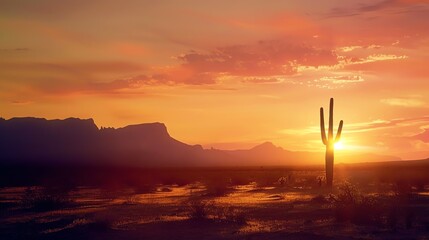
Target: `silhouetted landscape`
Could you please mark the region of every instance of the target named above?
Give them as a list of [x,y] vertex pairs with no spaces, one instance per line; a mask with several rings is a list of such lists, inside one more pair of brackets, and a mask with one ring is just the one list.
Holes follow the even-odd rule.
[[429,0],[270,1],[256,0],[172,0],[164,1],[134,0],[0,0],[0,240],[277,240],[283,239],[300,240],[429,240]]
[[[194,167],[209,166],[289,166],[324,165],[319,161],[323,157],[322,153],[289,151],[276,146],[269,142],[262,143],[250,149],[237,150],[204,149],[199,145],[189,145],[179,141],[170,136],[165,125],[161,123],[147,123],[127,126],[122,128],[103,128],[99,129],[92,119],[83,120],[75,118],[70,118],[63,120],[49,120],[38,118],[13,118],[8,120],[0,119],[0,152],[2,164],[41,164],[60,165],[64,164],[73,165],[82,164],[132,166],[147,166],[158,167],[162,166],[177,167],[190,166]],[[370,154],[351,154],[347,157],[350,162],[400,160],[396,157]]]
[[310,239],[401,239],[407,237],[420,238],[429,234],[429,174],[429,160],[401,161],[394,157],[366,154],[355,156],[361,163],[335,165],[334,189],[326,185],[324,165],[320,164],[323,154],[307,152],[290,152],[267,142],[246,150],[231,150],[203,149],[200,145],[192,146],[176,140],[169,135],[164,124],[156,123],[133,125],[122,128],[98,128],[93,121],[71,118],[63,120],[51,120],[32,118],[14,118],[0,121],[1,143],[0,198],[1,196],[1,239],[143,239]]

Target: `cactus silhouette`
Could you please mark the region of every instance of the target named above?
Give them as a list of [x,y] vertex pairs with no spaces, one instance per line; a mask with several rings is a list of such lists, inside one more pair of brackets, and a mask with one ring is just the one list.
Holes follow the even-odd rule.
[[321,136],[323,144],[326,146],[325,165],[326,177],[327,185],[331,188],[333,181],[333,177],[334,155],[334,144],[340,140],[343,124],[343,120],[340,121],[335,139],[333,132],[333,114],[334,100],[332,97],[330,100],[329,118],[329,122],[328,137],[326,137],[325,129],[324,116],[324,111],[322,106],[320,109],[320,118]]

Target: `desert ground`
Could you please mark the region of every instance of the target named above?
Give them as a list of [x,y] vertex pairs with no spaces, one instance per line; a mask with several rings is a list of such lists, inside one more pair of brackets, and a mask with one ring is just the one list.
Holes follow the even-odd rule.
[[393,170],[387,174],[373,169],[362,168],[344,169],[336,167],[335,186],[331,189],[323,185],[324,170],[318,169],[285,169],[281,168],[235,169],[202,169],[187,170],[175,175],[170,172],[156,179],[145,177],[133,182],[111,180],[104,184],[67,184],[52,179],[51,184],[44,184],[20,186],[3,186],[0,190],[0,239],[429,239],[429,191],[426,187],[426,179],[414,179],[407,176],[420,176],[417,170],[411,170],[401,178]]

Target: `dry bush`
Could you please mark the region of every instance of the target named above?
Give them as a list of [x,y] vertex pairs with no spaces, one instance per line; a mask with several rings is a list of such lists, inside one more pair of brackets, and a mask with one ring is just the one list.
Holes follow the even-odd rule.
[[200,200],[192,200],[187,204],[188,210],[188,215],[191,220],[198,221],[207,220],[208,218],[209,212],[209,208],[212,208],[213,204],[209,202],[205,202]]
[[411,188],[409,184],[399,184],[394,187],[394,196],[386,195],[370,196],[362,194],[357,187],[349,183],[345,183],[339,187],[339,191],[338,194],[330,196],[330,201],[334,210],[336,219],[341,222],[350,222],[358,225],[383,226],[395,231],[399,228],[406,229],[410,229],[418,226],[418,213],[411,203],[416,199],[410,198],[410,190]]
[[244,224],[247,222],[246,217],[244,212],[239,209],[235,207],[229,206],[221,207],[223,206],[213,206],[212,211],[212,215],[214,220],[220,222],[233,223],[240,224]]
[[134,193],[139,194],[149,193],[153,193],[156,192],[157,188],[156,184],[146,183],[148,184],[137,184],[133,186],[132,187],[134,191]]
[[399,199],[403,201],[407,201],[411,198],[413,193],[411,184],[405,181],[396,181],[394,185],[393,184],[393,189],[392,189],[395,196]]
[[267,173],[267,175],[263,175],[258,177],[256,180],[257,186],[260,187],[270,187],[275,185],[278,183],[278,179],[282,176],[281,175],[273,174],[268,175]]
[[241,224],[245,224],[247,220],[244,212],[235,207],[229,206],[224,206],[216,205],[210,201],[194,200],[188,203],[188,215],[191,220],[199,222],[204,221],[211,220],[216,222],[227,223]]
[[241,175],[236,174],[230,178],[230,182],[232,186],[245,185],[247,185],[251,183],[252,182],[251,178],[247,176]]
[[374,197],[370,196],[366,196],[359,191],[356,186],[349,183],[345,183],[340,185],[338,194],[330,196],[330,201],[334,210],[336,219],[341,222],[351,222],[358,225],[380,225],[382,222],[382,209],[383,205]]
[[125,197],[125,201],[122,203],[125,205],[134,205],[139,204],[139,197],[133,194],[129,194]]
[[69,194],[70,189],[56,188],[48,188],[46,187],[42,188],[32,187],[28,187],[25,191],[23,196],[21,198],[21,203],[24,207],[29,208],[36,211],[46,211],[58,209],[65,207],[70,206],[73,202]]
[[228,194],[228,193],[232,191],[229,181],[228,181],[224,179],[220,179],[216,180],[212,180],[208,181],[205,183],[206,189],[206,195],[209,196],[217,197],[220,196],[224,196]]
[[327,198],[325,196],[321,195],[318,195],[316,196],[311,199],[312,204],[313,203],[315,203],[324,204],[329,202]]

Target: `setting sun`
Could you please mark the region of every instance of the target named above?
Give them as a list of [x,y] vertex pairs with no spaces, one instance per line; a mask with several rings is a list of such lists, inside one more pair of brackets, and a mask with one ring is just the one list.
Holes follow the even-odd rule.
[[336,150],[341,150],[345,149],[345,147],[342,141],[340,141],[336,143],[335,142],[334,146]]
[[429,232],[429,0],[331,0],[327,1],[297,0],[270,1],[262,0],[175,0],[161,1],[139,0],[0,0],[0,240],[30,239],[154,239],[271,239],[428,239]]

